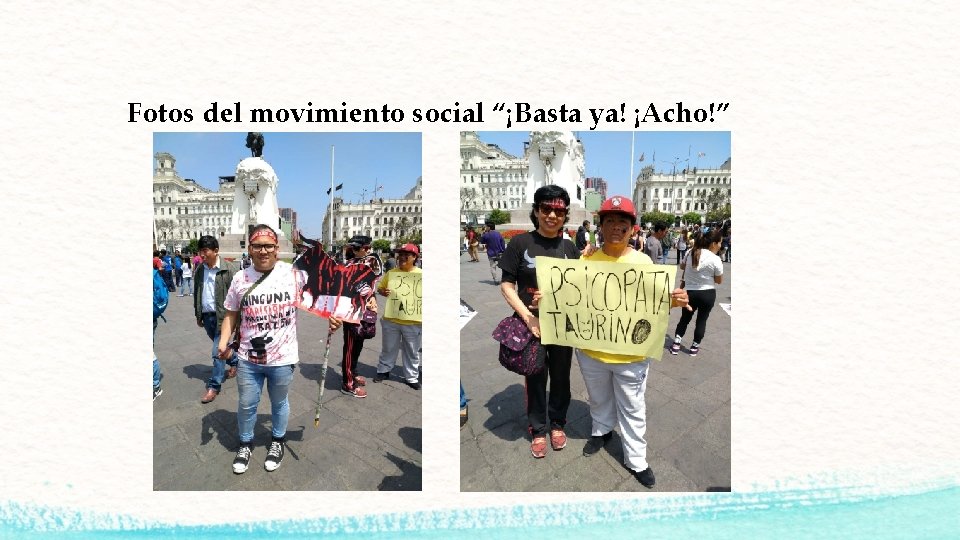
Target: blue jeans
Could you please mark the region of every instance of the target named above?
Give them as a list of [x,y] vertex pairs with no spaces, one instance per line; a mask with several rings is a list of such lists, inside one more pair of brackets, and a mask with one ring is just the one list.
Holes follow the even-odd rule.
[[461,382],[460,387],[460,408],[464,408],[466,405],[468,400],[466,396]]
[[185,289],[191,297],[192,295],[192,288],[191,284],[192,280],[192,277],[184,277],[181,283],[179,294],[180,296],[184,296]]
[[[153,362],[153,388],[155,389],[160,386],[161,372],[160,364],[155,354],[154,353]],[[157,322],[156,318],[153,322],[153,330],[154,342],[155,340],[155,331],[157,326]]]
[[241,443],[249,443],[253,440],[257,409],[260,401],[264,380],[267,381],[269,398],[271,403],[271,421],[273,438],[280,439],[285,436],[289,415],[289,402],[288,397],[289,387],[292,382],[295,365],[269,366],[254,364],[243,360],[239,365],[237,380],[239,392],[239,399],[237,416],[239,436]]
[[222,384],[226,374],[226,364],[233,366],[237,366],[237,357],[235,353],[228,361],[221,360],[218,355],[218,347],[220,336],[220,329],[217,323],[217,314],[211,313],[202,313],[201,318],[202,323],[207,334],[213,342],[212,347],[213,373],[206,383],[206,388],[211,388],[219,393]]

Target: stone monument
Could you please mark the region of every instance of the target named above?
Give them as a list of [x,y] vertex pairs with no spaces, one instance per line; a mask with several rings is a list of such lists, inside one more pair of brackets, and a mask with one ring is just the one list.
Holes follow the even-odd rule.
[[231,219],[231,234],[246,234],[251,226],[263,223],[275,228],[279,233],[280,219],[277,201],[277,190],[279,181],[272,167],[261,157],[250,157],[242,160],[237,167],[235,178],[235,191],[233,209]]
[[531,131],[525,155],[529,165],[526,190],[526,205],[522,208],[512,210],[509,227],[524,228],[531,228],[532,224],[529,218],[530,209],[535,191],[544,185],[555,184],[565,189],[570,197],[570,219],[565,228],[577,229],[584,219],[591,219],[591,214],[585,210],[584,166],[584,151],[582,143],[570,131]]
[[285,236],[280,226],[280,218],[277,200],[277,192],[279,180],[271,165],[258,154],[262,154],[263,142],[262,134],[259,138],[254,137],[255,146],[251,147],[251,135],[261,135],[258,133],[249,133],[246,144],[256,156],[243,159],[238,165],[235,177],[234,200],[229,233],[220,239],[220,251],[228,257],[239,257],[246,249],[246,240],[250,229],[257,224],[265,224],[271,226],[277,233],[280,245],[279,258],[293,258],[293,245]]

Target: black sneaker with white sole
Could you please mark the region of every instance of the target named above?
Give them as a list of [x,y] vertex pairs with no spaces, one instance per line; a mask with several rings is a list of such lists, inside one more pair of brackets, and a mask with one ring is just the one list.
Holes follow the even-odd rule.
[[163,392],[162,388],[158,386],[153,389],[153,400],[155,401]]
[[284,454],[284,440],[273,440],[270,445],[264,465],[265,470],[269,472],[274,471],[280,467]]
[[236,474],[243,474],[247,470],[252,453],[252,447],[250,443],[245,443],[240,446],[233,463],[233,472]]

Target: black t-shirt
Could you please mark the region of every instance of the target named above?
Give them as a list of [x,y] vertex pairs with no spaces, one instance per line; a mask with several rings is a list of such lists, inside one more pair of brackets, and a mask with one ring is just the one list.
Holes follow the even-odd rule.
[[501,257],[499,265],[502,270],[502,281],[516,284],[519,297],[526,306],[532,302],[533,293],[537,288],[535,262],[535,256],[546,256],[564,259],[580,259],[580,252],[572,242],[559,236],[555,238],[547,238],[534,231],[518,235],[510,241]]

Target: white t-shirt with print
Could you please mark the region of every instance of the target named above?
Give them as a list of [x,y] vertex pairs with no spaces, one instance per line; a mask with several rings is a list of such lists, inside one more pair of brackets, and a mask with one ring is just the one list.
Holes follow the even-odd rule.
[[[294,271],[292,265],[279,260],[270,274],[245,298],[242,313],[240,348],[237,355],[242,359],[248,361],[251,348],[251,338],[258,337],[273,338],[266,346],[266,364],[270,366],[290,365],[299,362],[296,324],[297,309],[296,304],[303,282],[299,271]],[[262,275],[251,266],[235,274],[224,302],[224,307],[231,311],[239,311],[241,298]]]
[[701,249],[699,257],[699,268],[693,269],[692,250],[686,255],[684,261],[686,268],[683,274],[686,290],[707,290],[716,288],[714,276],[723,276],[723,265],[719,257],[707,249]]

